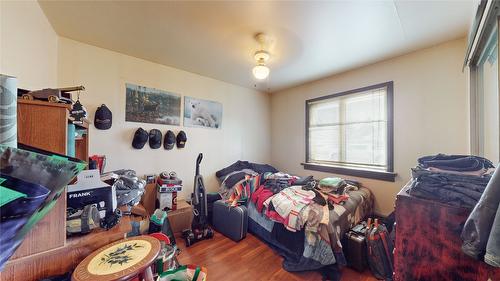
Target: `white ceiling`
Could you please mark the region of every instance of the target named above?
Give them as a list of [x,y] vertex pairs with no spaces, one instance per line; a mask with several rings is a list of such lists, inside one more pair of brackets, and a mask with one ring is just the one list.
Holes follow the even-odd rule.
[[[464,36],[471,21],[473,6],[472,1],[341,1],[319,2],[311,1],[293,2],[271,1],[234,2],[142,1],[50,1],[38,1],[52,25],[59,35],[90,44],[246,87],[272,92],[290,87],[439,43]],[[258,32],[264,32],[272,37],[274,41],[269,48],[272,56],[269,62],[271,73],[267,80],[258,83],[252,76],[251,71],[254,64],[253,54],[259,46],[252,36]]]

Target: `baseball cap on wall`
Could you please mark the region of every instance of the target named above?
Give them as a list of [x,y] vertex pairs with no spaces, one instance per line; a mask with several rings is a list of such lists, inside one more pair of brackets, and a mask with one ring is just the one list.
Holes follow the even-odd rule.
[[164,149],[169,150],[173,149],[173,148],[175,145],[176,141],[176,137],[174,133],[170,130],[168,130],[165,135],[164,142]]
[[149,133],[149,142],[150,148],[155,149],[157,149],[161,147],[162,139],[162,133],[157,129],[151,129]]
[[99,107],[98,107],[95,113],[94,124],[97,129],[104,130],[110,129],[112,125],[112,113],[109,109],[105,104],[103,104]]
[[147,131],[141,128],[140,128],[138,129],[137,129],[134,135],[133,141],[132,142],[132,146],[136,149],[142,149],[148,140],[148,138],[149,136]]
[[177,135],[176,139],[177,147],[180,148],[184,148],[187,141],[187,137],[185,132],[184,131],[180,131]]

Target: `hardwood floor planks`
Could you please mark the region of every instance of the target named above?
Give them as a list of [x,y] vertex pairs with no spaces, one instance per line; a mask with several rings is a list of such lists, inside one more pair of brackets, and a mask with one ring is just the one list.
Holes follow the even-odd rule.
[[[216,233],[213,239],[201,241],[188,248],[185,247],[184,240],[180,237],[176,237],[177,243],[181,251],[179,258],[180,263],[185,264],[195,264],[205,266],[208,271],[208,280],[213,281],[225,280],[246,281],[284,280],[288,281],[315,280],[322,280],[321,274],[315,271],[297,272],[292,273],[285,271],[282,267],[283,258],[276,253],[263,242],[251,234],[247,234],[246,238],[239,242],[235,242],[225,237],[221,233]],[[348,268],[344,268],[343,271],[342,281],[377,281],[369,272],[359,273]]]

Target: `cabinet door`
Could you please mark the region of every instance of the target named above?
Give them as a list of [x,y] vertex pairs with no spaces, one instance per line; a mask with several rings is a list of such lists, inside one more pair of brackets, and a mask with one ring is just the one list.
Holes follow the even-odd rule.
[[52,152],[66,155],[66,146],[68,114],[68,110],[66,106],[57,104],[44,103],[35,101],[28,102],[19,100],[17,109],[18,115],[18,142]]

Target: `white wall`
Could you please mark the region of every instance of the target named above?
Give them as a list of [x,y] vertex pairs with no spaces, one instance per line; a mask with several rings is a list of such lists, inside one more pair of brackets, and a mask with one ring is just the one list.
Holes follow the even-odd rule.
[[37,89],[57,86],[57,43],[58,37],[45,16],[37,1],[0,1],[0,73],[18,77],[18,87],[28,89]]
[[[135,169],[140,173],[157,173],[163,170],[176,170],[186,183],[185,196],[192,186],[195,159],[198,152],[205,153],[202,171],[211,190],[217,189],[214,172],[238,159],[246,159],[261,162],[270,162],[283,171],[301,175],[312,174],[322,178],[328,174],[304,170],[300,164],[304,159],[304,100],[311,98],[386,81],[393,80],[395,89],[395,169],[398,174],[396,183],[360,179],[375,192],[378,212],[387,213],[393,208],[395,194],[409,178],[409,168],[415,165],[416,159],[422,155],[440,152],[451,153],[468,153],[468,147],[468,113],[465,77],[461,70],[465,46],[465,39],[454,41],[276,93],[268,95],[226,83],[58,37],[36,1],[0,1],[0,72],[19,77],[19,87],[31,89],[84,84],[88,90],[82,95],[82,101],[89,111],[91,120],[97,106],[105,102],[114,113],[114,125],[109,131],[98,131],[92,127],[90,149],[91,154],[106,154],[108,158],[108,169],[129,168]],[[220,101],[224,108],[222,130],[217,130],[124,122],[125,98],[124,86],[126,82],[152,87],[191,96]],[[186,149],[170,151],[145,149],[139,151],[133,150],[130,145],[133,133],[139,125],[147,129],[158,128],[165,132],[168,128],[178,132],[181,128],[189,134]]]
[[[272,164],[281,170],[300,175],[314,175],[319,178],[329,176],[329,174],[304,170],[300,163],[305,161],[305,100],[326,95],[388,81],[394,81],[394,157],[395,171],[398,175],[395,183],[358,178],[375,193],[376,201],[376,211],[386,215],[393,209],[395,196],[404,184],[409,180],[410,168],[414,166],[418,157],[441,152],[459,154],[468,152],[468,128],[466,80],[462,67],[466,44],[465,39],[459,39],[354,70],[276,93],[271,94],[272,146]],[[343,176],[350,179],[355,177]]]
[[[192,189],[195,166],[195,160],[199,152],[204,152],[204,159],[201,166],[201,171],[210,190],[216,191],[218,187],[214,172],[240,159],[266,163],[270,163],[270,100],[268,94],[262,93],[191,73],[139,59],[64,38],[59,39],[59,58],[58,77],[60,86],[83,85],[87,88],[81,95],[82,104],[89,110],[89,119],[93,120],[96,108],[104,102],[113,112],[113,127],[109,130],[98,130],[91,126],[90,135],[90,154],[105,154],[107,158],[107,170],[126,168],[135,169],[139,174],[158,173],[162,171],[176,171],[185,182],[183,196],[187,196]],[[210,129],[129,122],[125,122],[125,82],[164,90],[188,96],[217,101],[223,103],[223,112],[222,129]],[[164,134],[169,128],[176,133],[183,129],[187,134],[188,140],[185,148],[167,151],[162,148],[154,150],[147,145],[141,150],[136,150],[131,147],[132,135],[139,126],[147,130],[157,128]]]

